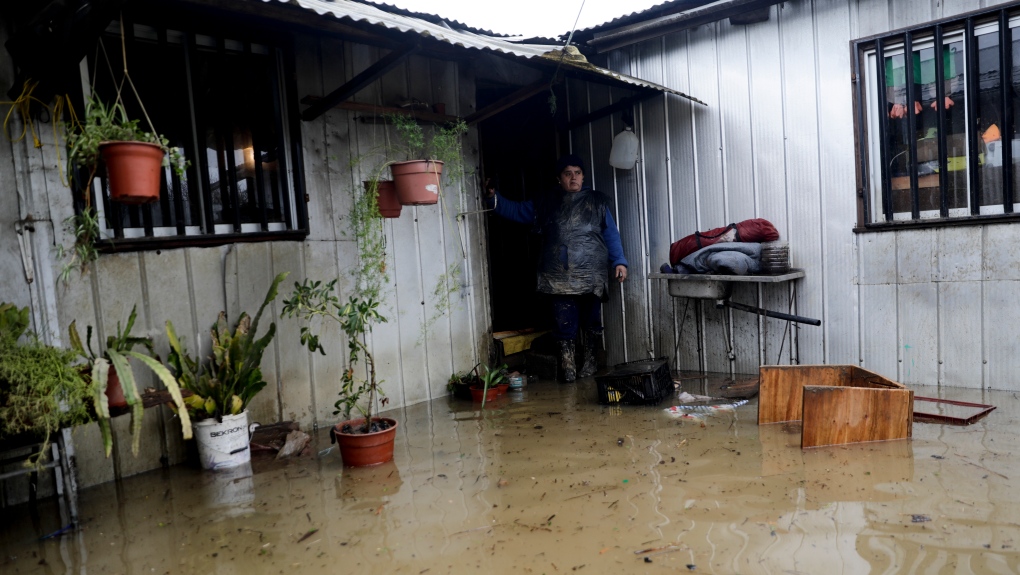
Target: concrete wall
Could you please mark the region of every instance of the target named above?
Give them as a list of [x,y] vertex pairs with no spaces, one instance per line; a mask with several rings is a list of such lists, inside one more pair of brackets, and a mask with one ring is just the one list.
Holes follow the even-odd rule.
[[[642,139],[642,158],[635,171],[612,170],[607,163],[612,137],[623,128],[619,114],[573,132],[572,148],[591,157],[596,187],[614,196],[632,277],[606,307],[610,361],[667,355],[681,368],[741,373],[755,372],[759,364],[808,363],[854,363],[904,383],[1016,390],[1020,360],[1011,348],[1020,335],[1020,309],[1011,297],[1020,285],[1020,267],[1013,250],[1020,228],[1007,224],[862,234],[856,235],[856,192],[850,40],[999,4],[995,2],[871,0],[797,0],[773,6],[768,22],[734,27],[726,20],[610,52],[609,67],[692,94],[707,103],[706,107],[672,96],[648,100],[638,108],[636,131]],[[708,301],[669,298],[664,285],[639,279],[668,260],[668,244],[688,234],[753,217],[769,218],[790,243],[793,264],[808,275],[792,286],[736,287],[733,300],[786,312],[822,319],[822,327],[798,326],[737,311],[718,310]],[[579,114],[608,103],[612,94],[571,84],[572,113]]]
[[[103,255],[90,272],[63,285],[54,279],[61,266],[53,251],[57,245],[71,246],[73,239],[62,223],[72,214],[71,193],[61,181],[51,125],[36,125],[44,146],[36,148],[24,140],[12,144],[0,138],[0,282],[0,299],[33,306],[35,329],[56,346],[64,343],[67,324],[94,325],[101,341],[138,305],[137,331],[154,337],[157,352],[166,357],[165,321],[170,320],[192,350],[198,341],[205,351],[209,345],[208,330],[222,309],[233,319],[243,311],[254,313],[275,274],[285,271],[292,273],[269,311],[277,323],[279,333],[264,356],[262,368],[269,385],[250,405],[251,419],[264,423],[293,420],[308,428],[336,423],[333,412],[347,347],[336,328],[324,340],[328,356],[312,355],[299,345],[299,322],[279,319],[281,301],[296,280],[340,278],[340,299],[350,295],[358,248],[347,227],[353,192],[361,188],[362,169],[351,160],[368,157],[394,133],[385,124],[358,122],[358,114],[335,109],[301,126],[310,232],[307,240],[235,244],[223,247],[172,249]],[[442,205],[404,208],[401,218],[385,220],[389,280],[383,295],[382,314],[390,320],[374,329],[370,341],[390,409],[446,395],[445,385],[452,372],[468,370],[487,354],[490,329],[483,217],[457,215],[481,209],[478,194],[465,192],[466,186],[445,187]],[[115,419],[115,455],[104,460],[97,426],[87,426],[75,431],[81,485],[85,487],[159,467],[161,457],[173,464],[185,458],[178,424],[164,407],[145,412],[141,455],[131,457],[128,417]],[[356,101],[383,105],[411,96],[427,102],[444,102],[448,114],[464,116],[474,110],[474,80],[455,63],[417,57],[399,67],[355,96]],[[297,39],[298,97],[325,95],[377,61],[385,52],[334,38],[306,35]],[[28,287],[12,232],[13,220],[30,216],[36,221],[33,242],[37,280]],[[477,134],[473,129],[465,140],[465,167],[473,173],[478,165]],[[433,294],[440,280],[451,290],[451,308],[444,309]],[[0,58],[0,79],[11,77],[9,59]],[[444,275],[452,266],[461,272],[453,276]]]

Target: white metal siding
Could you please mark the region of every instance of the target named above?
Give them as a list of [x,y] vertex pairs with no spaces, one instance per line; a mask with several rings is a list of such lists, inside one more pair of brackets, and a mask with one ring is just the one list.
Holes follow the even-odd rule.
[[[666,260],[661,246],[688,234],[752,217],[769,218],[790,244],[794,266],[806,269],[807,277],[797,283],[794,313],[822,319],[823,326],[792,326],[793,350],[783,321],[762,320],[744,312],[717,311],[710,301],[671,300],[654,281],[648,286],[653,354],[674,356],[678,368],[750,372],[763,363],[855,363],[906,383],[1019,390],[1020,359],[1010,346],[1020,338],[1020,310],[1010,297],[1020,285],[1020,261],[1014,248],[1020,240],[1016,225],[1006,224],[856,235],[855,163],[849,41],[1001,3],[966,0],[813,0],[773,5],[768,22],[734,27],[726,20],[611,52],[610,67],[693,95],[709,104],[705,107],[672,97],[641,104],[637,132],[642,139],[643,161],[634,172],[617,171],[613,183],[599,182],[600,190],[615,190],[629,226],[640,221],[627,211],[644,200],[649,242],[637,247],[637,231],[624,231],[625,249],[632,260],[645,251],[651,271]],[[786,312],[792,292],[785,285],[735,289],[733,300]],[[607,161],[609,140],[620,125],[592,124],[593,171]],[[610,333],[622,319],[607,316],[607,339],[621,343],[646,337],[645,326],[632,319],[628,308],[625,334]],[[677,355],[673,349],[684,312],[687,316]],[[632,198],[620,192],[636,181],[642,189]],[[604,97],[588,103],[589,110],[609,103]],[[609,316],[621,313],[612,304],[606,307]],[[732,338],[732,360],[726,338]]]

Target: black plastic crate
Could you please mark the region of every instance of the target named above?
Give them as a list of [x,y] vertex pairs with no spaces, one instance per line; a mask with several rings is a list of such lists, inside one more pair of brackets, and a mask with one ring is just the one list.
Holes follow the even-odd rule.
[[602,404],[657,404],[675,389],[666,358],[641,360],[618,364],[595,376],[598,392],[598,401]]

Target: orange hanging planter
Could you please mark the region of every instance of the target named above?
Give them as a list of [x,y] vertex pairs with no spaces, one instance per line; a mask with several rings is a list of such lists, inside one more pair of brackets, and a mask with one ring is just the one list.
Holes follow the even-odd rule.
[[402,205],[429,205],[436,204],[439,198],[440,180],[444,162],[427,160],[414,160],[406,162],[398,162],[391,165],[391,171],[398,198]]
[[402,206],[397,195],[395,186],[393,181],[389,180],[379,180],[375,182],[369,181],[363,181],[366,192],[371,193],[373,188],[373,184],[377,184],[377,202],[380,215],[385,218],[397,218],[401,215]]
[[99,149],[105,165],[112,200],[128,204],[144,204],[158,201],[161,188],[162,166],[164,151],[159,145],[146,142],[125,141],[101,142]]

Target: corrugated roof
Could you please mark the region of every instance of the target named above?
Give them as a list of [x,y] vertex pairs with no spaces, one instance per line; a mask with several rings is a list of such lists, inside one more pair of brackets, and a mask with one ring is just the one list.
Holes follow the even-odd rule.
[[542,58],[559,63],[562,67],[588,75],[598,75],[627,85],[674,94],[704,104],[699,100],[676,90],[637,78],[614,72],[591,64],[579,54],[563,54],[560,46],[548,44],[532,44],[515,41],[509,38],[486,35],[465,30],[454,29],[442,23],[435,23],[401,14],[392,13],[373,5],[347,0],[261,0],[265,2],[278,2],[298,6],[322,16],[331,16],[339,19],[379,26],[395,31],[414,34],[462,48],[496,52],[527,60]]

